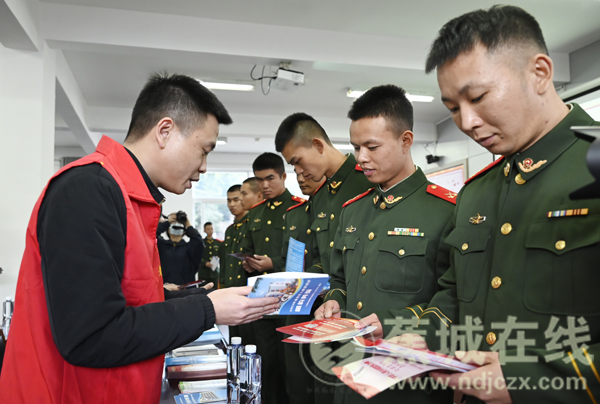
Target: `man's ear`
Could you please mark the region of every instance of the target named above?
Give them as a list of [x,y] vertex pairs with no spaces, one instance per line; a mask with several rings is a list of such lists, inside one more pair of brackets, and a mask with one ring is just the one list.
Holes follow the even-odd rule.
[[175,123],[170,117],[166,117],[161,119],[155,127],[154,131],[155,131],[154,135],[158,145],[160,149],[164,149],[172,136],[172,132],[175,128]]
[[401,141],[402,145],[402,149],[407,153],[410,149],[413,143],[414,137],[413,133],[411,131],[407,130],[400,136],[399,141]]
[[532,61],[533,71],[535,75],[536,79],[536,89],[538,94],[545,94],[551,86],[554,87],[553,80],[553,73],[554,69],[552,60],[548,55],[542,54],[538,54],[533,57]]
[[325,145],[322,139],[318,138],[313,138],[312,141],[312,146],[320,153],[318,154],[323,154],[325,147]]
[[287,174],[285,172],[282,174],[282,178],[285,183],[286,177],[287,179]]

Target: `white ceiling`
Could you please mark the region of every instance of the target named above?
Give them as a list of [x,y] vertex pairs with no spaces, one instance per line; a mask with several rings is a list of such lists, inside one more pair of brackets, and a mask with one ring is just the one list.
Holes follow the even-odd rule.
[[[215,91],[234,118],[235,124],[221,131],[229,140],[228,145],[219,147],[216,152],[259,152],[272,149],[272,138],[280,121],[292,112],[303,111],[316,116],[334,139],[347,139],[348,122],[345,117],[352,100],[344,96],[348,88],[363,90],[375,85],[391,83],[403,86],[409,93],[433,95],[437,99],[432,104],[414,103],[417,133],[416,140],[429,141],[435,138],[435,123],[449,116],[440,101],[435,75],[425,75],[423,69],[428,48],[440,27],[451,18],[473,9],[490,7],[495,1],[484,0],[422,1],[380,0],[255,0],[169,0],[42,0],[39,5],[40,33],[50,47],[61,51],[83,98],[86,125],[90,132],[105,133],[122,141],[134,100],[150,74],[157,71],[180,72],[208,81],[250,82],[250,71],[254,65],[260,65],[254,75],[259,74],[263,65],[275,67],[282,61],[292,62],[292,69],[305,73],[306,85],[289,91],[274,89],[265,97],[258,88],[249,93]],[[522,0],[505,2],[523,7],[538,19],[551,52],[569,53],[600,39],[600,0]],[[78,142],[62,119],[57,119],[56,145],[73,146]]]

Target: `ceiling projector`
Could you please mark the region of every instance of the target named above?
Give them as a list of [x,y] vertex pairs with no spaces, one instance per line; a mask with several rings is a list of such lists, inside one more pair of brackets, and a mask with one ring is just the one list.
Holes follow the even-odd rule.
[[276,73],[276,77],[272,80],[271,86],[279,89],[286,90],[303,85],[304,85],[304,73],[280,67]]

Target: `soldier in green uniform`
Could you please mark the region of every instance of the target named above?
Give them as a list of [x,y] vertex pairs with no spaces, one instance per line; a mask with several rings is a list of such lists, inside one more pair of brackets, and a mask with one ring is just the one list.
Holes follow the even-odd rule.
[[[391,84],[372,88],[355,101],[348,114],[351,121],[350,136],[357,160],[374,187],[345,203],[341,213],[331,257],[331,289],[325,297],[325,303],[315,312],[315,319],[341,317],[340,310],[351,313],[350,317],[359,318],[383,309],[401,309],[429,299],[439,290],[437,281],[447,268],[447,261],[439,261],[438,254],[447,258],[449,248],[443,243],[441,237],[454,209],[456,193],[430,183],[420,169],[414,165],[410,151],[413,141],[413,107],[402,89]],[[420,390],[411,390],[408,386],[403,390],[388,390],[370,399],[369,402],[452,403],[452,391],[439,390],[428,393]],[[362,403],[368,401],[357,393],[345,386],[336,390],[336,403]]]
[[[552,79],[553,68],[540,27],[533,17],[520,8],[509,6],[495,6],[488,10],[478,10],[453,19],[441,29],[427,59],[427,71],[436,70],[443,101],[460,130],[491,152],[503,157],[470,179],[458,195],[456,209],[446,233],[446,243],[452,246],[449,269],[439,281],[443,289],[426,305],[411,307],[422,320],[430,323],[426,338],[429,348],[453,353],[458,348],[457,356],[465,361],[478,361],[482,366],[473,371],[449,376],[450,385],[467,394],[467,403],[596,403],[600,398],[600,385],[595,358],[600,352],[600,301],[597,297],[600,274],[598,263],[600,259],[600,199],[573,200],[569,194],[593,181],[585,162],[589,143],[576,137],[569,128],[598,124],[577,105],[564,103],[555,90]],[[467,346],[455,347],[446,339],[435,335],[436,330],[452,336],[458,324],[471,330]],[[447,374],[435,373],[445,379]]]
[[248,211],[243,209],[241,199],[241,185],[237,184],[230,187],[227,192],[227,205],[229,210],[234,217],[234,221],[226,230],[223,245],[219,252],[220,262],[220,288],[236,286],[245,286],[247,282],[246,272],[242,267],[240,260],[227,254],[238,252],[239,248],[238,246],[242,234],[241,227],[245,222],[246,216]]
[[[326,177],[325,184],[319,188],[311,200],[311,227],[306,231],[317,239],[313,244],[313,262],[309,271],[329,274],[329,262],[342,205],[351,198],[367,190],[372,186],[363,173],[352,153],[345,155],[334,147],[322,126],[310,115],[303,113],[294,113],[283,120],[276,134],[275,143],[276,150],[282,153],[288,163],[294,166],[296,172],[303,175],[307,180],[319,180]],[[323,344],[323,351],[316,355],[323,359],[316,361],[317,378],[315,380],[315,403],[328,404],[333,400],[333,388],[327,387],[339,381],[330,371],[330,356],[324,351],[331,348],[329,344]],[[317,298],[318,305],[323,299]]]
[[[310,355],[305,344],[285,344],[285,361],[287,384],[287,391],[290,404],[299,404],[312,403],[315,399],[313,375],[306,368],[310,363]],[[310,228],[312,220],[310,209],[311,205],[311,200],[303,200],[297,204],[287,209],[285,217],[285,227],[283,235],[283,244],[281,253],[282,261],[285,265],[290,237],[305,244],[305,255],[304,266],[305,271],[310,271],[314,252],[312,245],[314,241],[314,237],[305,231]],[[297,174],[297,180],[302,193],[310,197],[325,181],[324,177],[318,182],[305,179],[302,174]],[[287,316],[286,325],[290,325],[313,320],[313,314],[308,315],[293,315]],[[302,359],[300,355],[300,349],[304,349]]]
[[223,244],[222,240],[213,239],[214,229],[212,222],[206,222],[204,225],[204,231],[207,236],[203,239],[204,245],[204,250],[198,274],[198,279],[203,279],[207,281],[214,282],[214,284],[218,284],[218,273],[215,267],[214,270],[211,261],[214,256],[218,257]]
[[[294,197],[285,187],[285,180],[284,163],[281,157],[273,153],[266,152],[258,156],[253,163],[253,171],[260,189],[266,199],[251,210],[248,215],[248,227],[239,252],[253,255],[243,262],[243,267],[251,275],[286,270],[281,261],[281,254],[284,226],[284,216],[287,209],[303,198]],[[267,404],[287,404],[284,365],[283,335],[275,330],[285,324],[285,316],[268,316],[253,323],[253,330],[258,352],[263,357],[263,402]]]

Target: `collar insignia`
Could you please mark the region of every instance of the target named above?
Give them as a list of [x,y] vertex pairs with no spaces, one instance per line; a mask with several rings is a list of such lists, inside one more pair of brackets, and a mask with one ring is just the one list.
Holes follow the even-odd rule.
[[385,200],[387,203],[388,204],[392,204],[402,199],[403,198],[402,196],[394,198],[394,196],[392,195],[388,195],[385,199]]
[[481,216],[478,212],[477,215],[478,216],[469,218],[469,222],[473,224],[477,225],[485,221],[486,219],[486,217],[485,216]]
[[272,203],[277,207],[279,206],[284,202],[278,202],[276,201]]
[[523,162],[519,162],[518,165],[521,171],[528,173],[533,171],[540,167],[548,161],[546,160],[541,160],[534,164],[532,159],[530,158],[526,158]]
[[379,199],[379,195],[376,195],[373,199],[373,203],[376,204],[377,204],[377,203]]
[[335,189],[339,187],[341,185],[342,181],[337,182],[335,181],[334,181],[330,184],[331,188]]
[[351,225],[350,227],[345,229],[346,232],[348,233],[352,233],[356,231],[356,228]]
[[508,176],[510,171],[510,163],[507,162],[507,163],[503,170],[505,176]]

